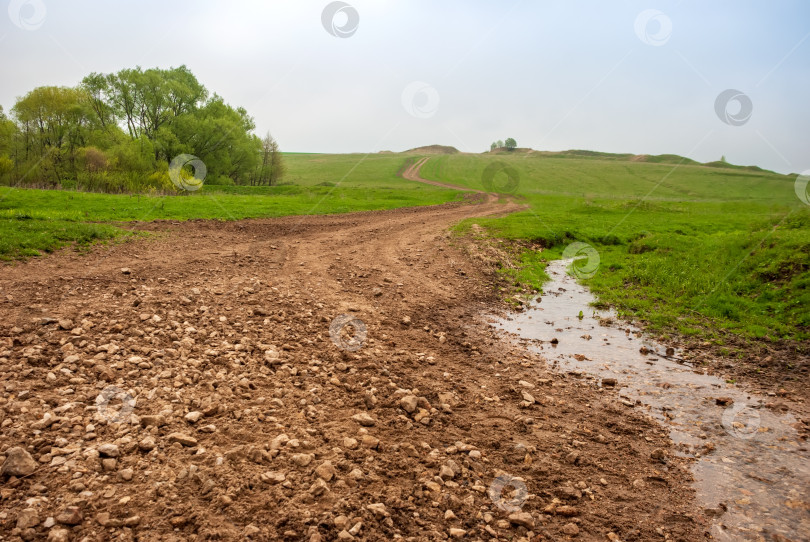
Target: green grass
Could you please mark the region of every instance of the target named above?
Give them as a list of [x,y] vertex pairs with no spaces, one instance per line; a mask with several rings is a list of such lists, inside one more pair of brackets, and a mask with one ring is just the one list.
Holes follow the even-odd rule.
[[626,160],[500,154],[496,156],[443,156],[432,159],[422,171],[423,177],[478,188],[484,167],[500,159],[519,173],[520,182],[516,194],[530,204],[531,210],[499,219],[469,220],[459,226],[462,230],[477,222],[493,237],[530,242],[546,248],[541,252],[523,251],[521,269],[507,271],[511,279],[536,287],[548,279],[543,271],[547,261],[561,257],[564,248],[576,240],[595,246],[601,259],[597,274],[584,282],[593,290],[602,305],[612,305],[622,315],[643,320],[654,330],[710,338],[720,343],[726,333],[749,338],[808,340],[810,330],[810,208],[800,203],[794,194],[793,177],[752,170],[669,163],[633,162]]
[[127,234],[125,230],[115,227],[117,223],[133,221],[205,219],[233,220],[250,218],[313,214],[327,214],[444,203],[461,198],[459,192],[404,180],[396,175],[406,158],[398,155],[329,155],[294,154],[285,156],[288,172],[284,185],[269,187],[229,186],[205,186],[199,191],[173,196],[120,195],[51,190],[23,189],[0,187],[0,259],[8,260],[34,256],[51,251],[70,243],[82,245]]
[[122,235],[122,231],[112,226],[107,225],[79,223],[60,220],[44,220],[21,216],[13,219],[5,218],[0,220],[0,259],[5,260],[22,259],[47,253],[69,244],[75,244],[79,246],[87,246],[92,243],[109,240]]
[[[673,155],[652,156],[640,161],[633,156],[578,151],[561,154],[530,153],[434,155],[421,170],[424,177],[480,190],[485,167],[500,160],[517,173],[516,196],[529,203],[531,210],[503,218],[470,220],[458,226],[463,230],[475,222],[486,228],[488,235],[521,242],[520,269],[507,271],[513,281],[539,287],[547,278],[543,270],[548,260],[559,258],[571,241],[582,241],[597,248],[601,264],[597,274],[586,281],[603,305],[612,305],[620,314],[643,320],[654,329],[722,341],[727,332],[741,337],[808,340],[810,334],[810,211],[794,195],[794,178],[750,168],[720,164],[700,165]],[[138,220],[208,218],[226,220],[299,214],[322,214],[442,203],[460,198],[460,193],[404,180],[397,176],[408,156],[389,154],[351,155],[287,154],[285,184],[274,187],[204,187],[201,191],[179,196],[153,197],[0,188],[0,259],[26,258],[73,243],[84,245],[126,234],[120,223]],[[495,177],[495,186],[505,186],[505,176]],[[525,249],[528,245],[545,247],[542,251]]]

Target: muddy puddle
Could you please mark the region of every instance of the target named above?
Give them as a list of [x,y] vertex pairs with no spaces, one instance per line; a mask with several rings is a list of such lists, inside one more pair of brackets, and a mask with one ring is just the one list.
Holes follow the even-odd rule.
[[696,368],[679,358],[680,353],[647,338],[638,329],[617,320],[611,312],[596,311],[590,304],[595,298],[567,272],[570,261],[553,261],[546,269],[552,280],[544,286],[545,293],[525,311],[493,322],[497,328],[532,341],[529,347],[542,353],[558,371],[581,373],[583,378],[594,378],[606,386],[614,378],[622,401],[629,408],[643,409],[667,428],[679,454],[694,458],[693,471],[700,506],[714,516],[711,534],[718,540],[810,541],[810,455],[807,444],[799,440],[793,416],[765,408],[774,399],[756,395]]

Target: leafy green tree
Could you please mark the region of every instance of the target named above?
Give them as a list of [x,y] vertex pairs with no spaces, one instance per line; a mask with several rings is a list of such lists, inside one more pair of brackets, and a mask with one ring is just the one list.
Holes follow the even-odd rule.
[[[16,172],[25,172],[21,181],[39,184],[46,180],[55,185],[64,180],[75,180],[78,187],[94,190],[119,191],[138,190],[139,186],[152,190],[172,190],[167,164],[179,154],[193,154],[205,163],[210,181],[231,184],[276,184],[283,174],[284,168],[277,142],[268,134],[263,140],[254,134],[255,122],[245,109],[232,107],[216,94],[210,96],[208,91],[185,66],[167,69],[124,69],[111,74],[90,73],[77,88],[55,87],[38,87],[16,101],[11,111],[13,120],[8,120],[0,108],[0,157],[8,156]],[[7,175],[8,165],[4,160],[1,175]]]
[[260,140],[251,132],[255,127],[254,121],[243,108],[234,108],[224,102],[216,93],[203,107],[192,114],[180,116],[172,127],[178,146],[170,148],[167,157],[183,153],[194,154],[206,164],[209,175],[228,177],[236,184],[248,184],[260,161]]
[[0,178],[8,175],[13,168],[13,162],[11,158],[15,153],[15,140],[17,136],[16,124],[6,116],[1,105],[0,107],[0,159],[4,160],[3,170],[0,174]]
[[[122,70],[114,74],[103,75],[95,73],[88,75],[81,84],[88,91],[90,103],[101,126],[107,126],[114,122],[123,122],[130,136],[135,140],[142,135],[155,142],[162,127],[169,125],[181,115],[195,112],[208,96],[207,90],[185,66],[168,70],[158,69],[143,70],[139,67]],[[156,151],[160,157],[159,146]]]
[[68,171],[75,171],[76,150],[85,144],[90,128],[87,104],[84,92],[78,89],[51,86],[36,88],[15,103],[12,112],[19,125],[23,144],[25,161],[41,167],[41,171],[57,184]]
[[496,143],[497,148],[499,148],[499,149],[504,147],[504,142],[502,140],[498,140]]
[[507,138],[505,141],[505,146],[509,151],[514,150],[517,146],[517,144],[514,138]]
[[15,130],[14,123],[6,115],[1,105],[0,108],[0,152],[7,150],[11,147],[13,135]]
[[117,119],[110,100],[108,80],[104,75],[93,73],[83,79],[80,87],[86,94],[88,105],[92,111],[100,127],[105,130],[114,129],[117,125]]
[[490,147],[490,151],[492,151],[496,149],[497,147],[497,143],[495,142],[493,142]]
[[14,162],[11,157],[14,152],[14,142],[16,134],[16,126],[5,114],[1,105],[0,108],[0,181],[5,182],[9,182],[14,168]]

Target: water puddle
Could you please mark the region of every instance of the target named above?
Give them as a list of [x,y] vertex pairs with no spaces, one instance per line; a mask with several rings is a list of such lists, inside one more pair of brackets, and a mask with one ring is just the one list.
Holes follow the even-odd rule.
[[495,327],[533,341],[531,348],[541,352],[560,372],[577,372],[597,379],[614,379],[623,401],[628,407],[643,408],[668,429],[679,454],[698,458],[692,465],[700,505],[716,514],[711,533],[718,540],[810,540],[810,453],[806,444],[799,441],[793,415],[777,413],[765,406],[771,399],[753,394],[693,367],[678,358],[678,352],[644,337],[639,329],[624,324],[604,325],[606,319],[616,319],[612,312],[595,310],[590,304],[595,298],[566,271],[570,261],[552,261],[546,270],[551,279],[540,299],[527,310],[496,322]]

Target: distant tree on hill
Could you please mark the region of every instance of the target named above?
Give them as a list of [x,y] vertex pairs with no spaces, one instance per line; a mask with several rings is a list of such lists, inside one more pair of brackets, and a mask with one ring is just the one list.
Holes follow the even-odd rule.
[[499,140],[496,142],[497,148],[503,148],[504,146],[504,142],[501,140]]
[[725,155],[722,155],[720,160],[721,162],[726,163],[727,161]]
[[508,150],[514,150],[517,146],[517,144],[514,138],[507,138],[505,141],[505,145]]
[[492,151],[496,149],[497,147],[497,143],[495,142],[494,141],[491,145],[490,150]]

